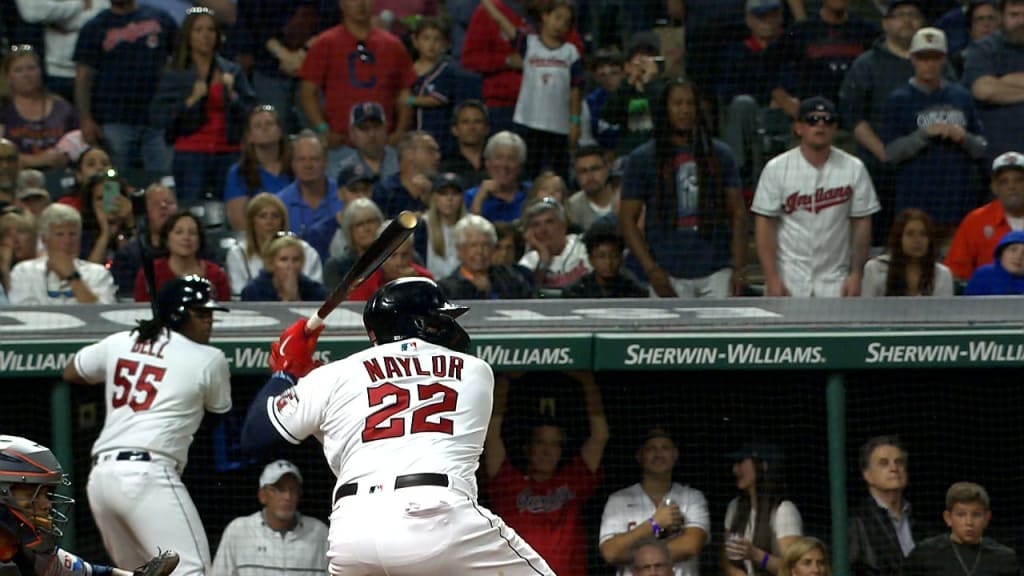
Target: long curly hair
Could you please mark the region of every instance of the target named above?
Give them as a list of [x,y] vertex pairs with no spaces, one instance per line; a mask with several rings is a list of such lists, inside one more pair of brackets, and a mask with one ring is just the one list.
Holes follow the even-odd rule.
[[934,274],[937,258],[937,235],[934,223],[928,214],[920,209],[910,208],[902,211],[895,218],[887,240],[887,252],[889,256],[888,272],[886,276],[885,296],[907,296],[910,288],[907,279],[907,266],[914,260],[904,252],[902,239],[906,226],[914,220],[923,223],[928,239],[928,250],[918,263],[921,267],[918,288],[920,295],[931,295],[934,290]]

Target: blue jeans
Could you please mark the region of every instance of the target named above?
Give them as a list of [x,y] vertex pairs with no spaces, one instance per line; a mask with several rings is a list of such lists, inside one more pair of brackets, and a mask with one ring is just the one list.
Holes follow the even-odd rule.
[[227,153],[203,153],[179,151],[175,151],[173,162],[173,174],[175,182],[175,189],[179,206],[190,207],[202,203],[209,192],[216,201],[222,199],[227,173],[231,165],[238,160],[239,154],[235,152]]
[[114,169],[127,172],[141,165],[146,172],[166,175],[170,172],[173,149],[164,142],[164,131],[149,126],[114,123],[102,124],[102,129]]

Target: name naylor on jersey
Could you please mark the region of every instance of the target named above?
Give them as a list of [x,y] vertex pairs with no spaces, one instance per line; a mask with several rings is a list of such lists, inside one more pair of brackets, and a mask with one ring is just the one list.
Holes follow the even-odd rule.
[[425,357],[423,363],[419,357],[385,356],[377,358],[371,358],[363,362],[366,371],[370,379],[371,383],[379,380],[420,376],[432,376],[438,378],[444,378],[462,380],[462,372],[464,365],[463,359],[455,356],[443,355],[432,355],[428,362]]
[[14,351],[7,351],[0,355],[0,372],[39,372],[62,371],[66,365],[75,355],[75,351],[64,353],[18,353]]
[[565,366],[572,365],[574,361],[569,347],[540,348],[536,347],[524,348],[514,348],[498,345],[483,345],[476,348],[476,356],[489,364],[499,366]]
[[771,346],[752,344],[729,344],[725,347],[717,346],[700,346],[658,347],[633,344],[626,348],[625,366],[650,365],[654,366],[667,365],[737,365],[822,364],[827,361],[822,346]]
[[817,188],[813,194],[802,194],[798,192],[794,192],[785,199],[784,206],[784,212],[790,214],[798,210],[814,213],[818,213],[828,208],[840,205],[849,201],[853,195],[852,185],[827,188]]

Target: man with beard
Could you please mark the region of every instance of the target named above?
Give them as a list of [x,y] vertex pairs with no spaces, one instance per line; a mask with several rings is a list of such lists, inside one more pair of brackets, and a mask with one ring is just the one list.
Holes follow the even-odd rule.
[[355,105],[350,112],[350,121],[348,131],[349,145],[328,152],[328,163],[327,172],[330,177],[355,168],[372,174],[374,181],[382,180],[395,174],[399,171],[397,150],[387,144],[387,137],[386,115],[382,106],[375,102],[362,102]]
[[609,184],[610,167],[601,148],[597,146],[584,146],[577,151],[574,158],[574,171],[580,190],[571,195],[566,204],[566,210],[570,223],[585,232],[596,220],[614,211],[617,204],[615,190]]
[[966,53],[963,84],[970,89],[979,106],[982,125],[989,143],[988,158],[992,159],[1017,147],[1019,136],[1024,130],[1024,48],[1024,0],[1001,0],[1001,30],[982,39]]

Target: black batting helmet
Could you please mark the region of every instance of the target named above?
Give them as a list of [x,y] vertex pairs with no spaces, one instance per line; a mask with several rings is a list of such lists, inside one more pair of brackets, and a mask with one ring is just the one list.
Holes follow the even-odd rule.
[[454,319],[466,312],[470,308],[448,303],[435,281],[421,277],[408,277],[394,280],[379,288],[367,302],[363,314],[364,325],[373,344],[378,345],[414,337],[458,351],[468,351],[470,337]]
[[177,331],[181,330],[187,318],[186,311],[190,309],[206,309],[222,311],[228,311],[228,309],[218,304],[216,300],[215,289],[208,279],[197,275],[186,276],[174,278],[163,285],[159,291],[157,305],[160,320],[163,325]]
[[[4,506],[13,518],[19,531],[28,530],[24,540],[29,540],[28,546],[48,550],[57,544],[62,534],[60,526],[68,521],[67,512],[75,500],[56,494],[57,488],[71,485],[58,460],[48,448],[25,438],[11,435],[0,435],[0,506]],[[20,497],[14,493],[17,486],[26,486],[32,489],[31,498]],[[41,500],[43,494],[48,500]]]

